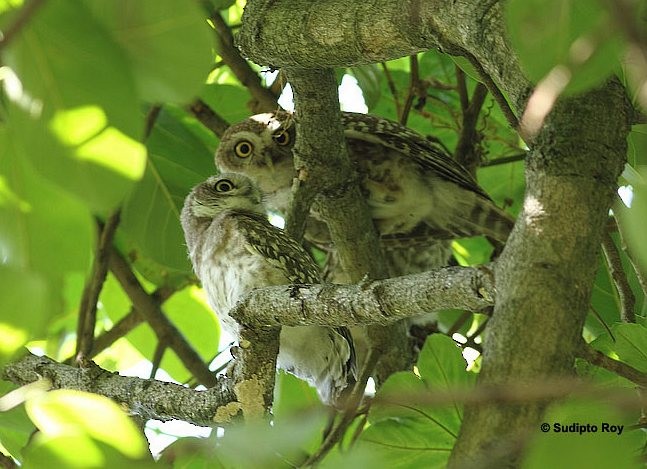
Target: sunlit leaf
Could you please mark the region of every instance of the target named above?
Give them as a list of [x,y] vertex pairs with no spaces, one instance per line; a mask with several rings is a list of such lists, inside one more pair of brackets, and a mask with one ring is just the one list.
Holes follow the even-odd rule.
[[28,161],[15,157],[15,152],[0,158],[0,174],[4,179],[3,185],[10,194],[0,206],[0,251],[3,263],[8,263],[20,268],[41,273],[51,279],[61,279],[66,272],[75,271],[84,271],[88,268],[94,235],[93,222],[85,206],[38,175]]
[[4,364],[5,360],[21,348],[30,340],[44,332],[45,327],[51,315],[53,308],[49,305],[52,299],[47,282],[38,274],[20,270],[10,266],[0,264],[0,283],[4,292],[0,296],[0,367]]
[[[22,460],[21,450],[27,443],[35,429],[33,424],[29,419],[25,411],[24,406],[18,406],[14,408],[0,413],[0,445],[7,449],[11,455],[19,460]],[[0,397],[13,390],[16,387],[5,381],[0,380]]]
[[212,51],[215,33],[208,25],[205,16],[198,3],[190,0],[140,0],[136,2],[125,0],[89,0],[84,2],[95,14],[112,37],[116,40],[126,53],[134,74],[140,96],[149,102],[169,102],[182,103],[190,100],[197,95],[205,80],[213,62]]
[[38,9],[3,56],[3,62],[14,70],[31,98],[42,101],[42,108],[45,116],[51,116],[56,110],[71,109],[82,106],[95,105],[103,109],[110,124],[131,137],[139,138],[144,125],[139,112],[134,83],[127,59],[121,48],[111,37],[103,26],[82,3],[56,0],[46,3]]
[[[111,446],[126,456],[133,458],[143,457],[147,453],[146,444],[141,433],[118,405],[109,399],[102,396],[71,390],[56,390],[27,401],[26,407],[28,415],[45,437],[73,436],[85,434],[88,438],[88,445],[93,440],[97,440]],[[98,447],[91,450],[99,451]]]

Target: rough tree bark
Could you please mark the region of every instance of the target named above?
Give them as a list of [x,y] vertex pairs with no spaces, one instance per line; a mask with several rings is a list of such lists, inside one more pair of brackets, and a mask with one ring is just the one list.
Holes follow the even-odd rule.
[[[622,87],[612,81],[579,97],[560,99],[532,144],[526,171],[527,186],[524,209],[495,270],[498,299],[488,333],[479,382],[483,384],[514,382],[518,383],[570,374],[588,307],[598,258],[600,237],[624,162],[630,114]],[[438,0],[379,0],[368,3],[350,3],[340,0],[313,3],[307,0],[253,0],[248,3],[238,43],[251,60],[267,66],[313,68],[354,65],[387,60],[434,48],[468,58],[479,72],[511,123],[515,127],[532,91],[505,36],[502,2],[492,0],[483,2]],[[496,405],[468,407],[449,465],[456,467],[486,464],[500,467],[519,465],[524,437],[536,429],[544,406],[535,403],[514,406]]]

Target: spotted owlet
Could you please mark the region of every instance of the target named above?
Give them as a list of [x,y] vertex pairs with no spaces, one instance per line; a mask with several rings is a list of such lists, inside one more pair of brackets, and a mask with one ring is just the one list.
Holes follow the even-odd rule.
[[[260,191],[247,176],[239,174],[222,174],[210,178],[195,187],[186,198],[181,215],[181,221],[194,270],[207,294],[208,301],[226,329],[236,337],[240,326],[227,314],[239,299],[252,289],[265,286],[312,283],[320,283],[319,269],[307,252],[294,240],[281,230],[268,222]],[[314,385],[324,403],[332,404],[353,379],[355,368],[353,343],[347,328],[333,328],[314,326],[282,327],[277,365]]]
[[[483,234],[499,241],[505,241],[513,224],[512,218],[496,206],[467,170],[455,161],[440,142],[423,136],[394,122],[374,116],[342,112],[342,122],[349,150],[349,156],[359,175],[361,188],[366,198],[374,222],[382,238],[382,243],[393,276],[416,272],[446,264],[449,256],[449,239]],[[257,182],[266,195],[270,208],[285,213],[295,172],[292,157],[292,149],[295,138],[294,120],[291,114],[283,112],[256,115],[229,128],[224,134],[215,156],[216,166],[222,170],[246,174]],[[307,237],[315,240],[321,235],[308,228]],[[407,239],[423,239],[424,242],[406,244]]]

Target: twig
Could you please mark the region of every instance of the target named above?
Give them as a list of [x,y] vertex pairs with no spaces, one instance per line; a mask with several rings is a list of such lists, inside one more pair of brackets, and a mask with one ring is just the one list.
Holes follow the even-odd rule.
[[472,312],[463,312],[461,315],[454,323],[449,329],[446,334],[450,337],[459,330],[466,321],[471,317],[472,317]]
[[[463,110],[461,131],[455,153],[455,157],[457,161],[468,169],[474,175],[480,163],[480,156],[476,149],[480,139],[479,139],[476,128],[480,112],[488,92],[486,87],[482,83],[478,83],[471,98],[467,107]],[[463,99],[461,96],[461,104]]]
[[107,219],[105,225],[99,223],[100,233],[92,268],[92,274],[85,286],[82,297],[77,328],[76,362],[81,365],[89,358],[93,345],[97,305],[98,299],[107,275],[110,250],[115,232],[120,220],[120,212],[118,209]]
[[4,28],[0,37],[0,50],[4,49],[12,42],[33,16],[39,8],[45,4],[45,0],[29,0],[24,5],[17,13],[14,21]]
[[623,322],[634,323],[636,318],[634,310],[635,304],[635,298],[627,280],[617,248],[609,232],[605,231],[602,238],[602,246],[604,254],[610,274],[617,291],[620,304],[620,314]]
[[229,27],[217,10],[211,14],[210,18],[217,33],[217,52],[242,84],[248,88],[254,99],[249,105],[253,113],[268,112],[276,110],[278,106],[277,102],[278,96],[273,94],[269,89],[264,87],[258,74],[253,70],[249,64],[240,54],[234,43],[234,38]]
[[387,63],[381,62],[380,64],[384,72],[385,76],[387,80],[387,84],[391,93],[392,94],[396,110],[396,115],[399,116],[403,115],[397,89],[394,82],[391,74],[388,68]]
[[522,161],[527,157],[527,153],[523,153],[499,158],[492,160],[486,161],[480,164],[483,167],[494,166],[498,165],[511,163],[515,162]]
[[153,105],[149,110],[146,116],[145,125],[143,136],[144,141],[148,139],[153,130],[162,109],[162,105]]
[[466,80],[465,74],[461,68],[455,65],[455,69],[457,84],[457,88],[461,105],[461,109],[463,113],[468,110],[469,103],[469,99]]
[[205,102],[197,98],[188,108],[192,113],[204,126],[210,130],[220,139],[230,124],[223,118],[209,107]]
[[406,126],[413,102],[414,99],[417,93],[420,88],[419,67],[417,55],[412,55],[410,58],[410,83],[406,100],[401,114],[399,114],[399,121],[401,125]]
[[512,128],[518,130],[519,126],[519,120],[512,109],[503,93],[499,88],[491,77],[486,72],[483,67],[475,56],[465,51],[465,56],[475,69],[494,98],[509,124]]
[[[107,348],[120,338],[124,337],[132,330],[145,321],[144,317],[135,310],[135,308],[131,308],[130,312],[109,329],[95,339],[91,353],[90,358],[94,357]],[[151,298],[159,305],[163,304],[176,290],[168,287],[160,287],[151,294]],[[64,362],[67,363],[66,359]]]
[[155,333],[159,341],[167,344],[173,350],[184,365],[201,383],[208,387],[214,386],[218,382],[202,359],[188,343],[181,333],[163,313],[157,303],[143,288],[131,270],[129,265],[117,251],[112,248],[109,263],[111,270],[132,302],[138,313],[144,317]]
[[362,373],[355,385],[344,410],[341,421],[331,431],[321,445],[306,461],[303,465],[304,467],[314,465],[323,459],[328,453],[342,438],[346,430],[357,415],[357,411],[362,400],[368,379],[371,375],[380,357],[378,351],[372,350],[368,355],[362,369]]
[[647,388],[647,373],[642,372],[631,366],[622,362],[615,360],[596,350],[587,343],[583,341],[575,352],[577,357],[581,358],[593,365],[603,368],[629,380],[630,381],[644,388]]

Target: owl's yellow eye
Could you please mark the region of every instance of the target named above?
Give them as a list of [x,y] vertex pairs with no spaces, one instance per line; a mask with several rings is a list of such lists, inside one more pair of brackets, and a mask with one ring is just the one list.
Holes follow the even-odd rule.
[[223,179],[215,183],[214,188],[215,192],[228,192],[230,191],[234,188],[234,184],[229,180],[227,179]]
[[290,138],[289,133],[285,130],[281,130],[276,133],[273,136],[274,141],[278,144],[283,146],[289,144],[290,140]]
[[243,140],[235,145],[234,149],[237,156],[242,158],[246,158],[250,156],[251,155],[253,151],[253,147],[251,143],[245,140]]

